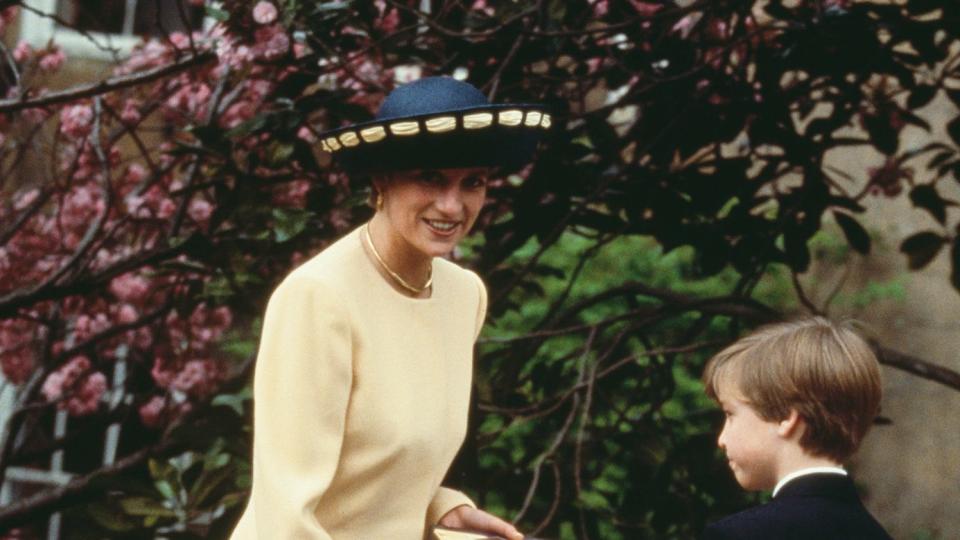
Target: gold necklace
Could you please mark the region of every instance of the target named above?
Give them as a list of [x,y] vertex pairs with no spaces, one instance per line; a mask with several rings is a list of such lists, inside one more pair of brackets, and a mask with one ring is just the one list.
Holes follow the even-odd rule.
[[378,252],[372,240],[368,222],[365,226],[365,234],[367,242],[375,258],[382,268],[403,288],[415,294],[420,294],[427,290],[432,284],[432,267],[426,283],[421,287],[416,287],[411,285],[407,282],[397,273],[390,268],[382,258]]

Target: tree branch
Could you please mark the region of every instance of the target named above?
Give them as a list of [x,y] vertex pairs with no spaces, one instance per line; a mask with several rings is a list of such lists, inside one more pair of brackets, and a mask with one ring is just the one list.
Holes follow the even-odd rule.
[[32,99],[14,99],[0,100],[0,112],[13,112],[29,108],[42,107],[76,100],[102,94],[116,90],[140,85],[152,82],[186,70],[212,62],[217,58],[214,52],[206,52],[189,56],[170,64],[149,70],[133,74],[109,78],[95,83],[84,84],[62,91],[52,93]]

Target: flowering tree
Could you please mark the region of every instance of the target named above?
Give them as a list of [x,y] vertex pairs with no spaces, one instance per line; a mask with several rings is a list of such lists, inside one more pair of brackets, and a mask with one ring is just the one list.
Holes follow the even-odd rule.
[[[949,243],[957,261],[956,219],[937,185],[960,173],[960,118],[944,119],[951,140],[905,149],[899,136],[908,126],[935,129],[913,111],[941,95],[960,104],[957,7],[919,0],[904,6],[826,0],[794,3],[652,2],[625,1],[435,2],[428,14],[409,1],[344,2],[227,0],[206,11],[219,22],[210,33],[168,34],[144,41],[107,79],[56,91],[46,86],[66,59],[58,46],[1,48],[0,150],[0,369],[17,391],[17,406],[1,438],[0,476],[15,465],[41,466],[58,449],[79,454],[71,482],[0,509],[0,530],[17,526],[28,537],[41,518],[62,509],[72,530],[222,537],[237,517],[249,479],[248,382],[261,312],[271,288],[292,267],[369,216],[361,181],[338,172],[315,144],[318,131],[370,117],[385,93],[398,83],[431,73],[465,76],[496,100],[541,100],[553,106],[558,122],[534,167],[493,184],[478,236],[457,256],[483,274],[491,289],[490,325],[481,344],[473,433],[453,474],[487,506],[539,533],[568,538],[690,536],[712,514],[743,503],[714,454],[711,421],[694,383],[706,355],[746,326],[778,318],[790,303],[762,293],[764,280],[783,272],[797,284],[796,299],[816,312],[795,277],[811,265],[810,243],[829,216],[855,251],[870,251],[870,237],[858,222],[866,197],[892,198],[907,190],[911,201],[943,225],[902,242],[913,268],[921,268]],[[876,168],[840,174],[826,162],[829,150],[871,145],[880,157]],[[884,362],[960,389],[960,374],[884,349]],[[110,425],[121,427],[118,459],[107,464],[83,456],[83,448]],[[655,274],[665,270],[629,249],[683,248],[692,255],[666,270],[692,276],[688,281]],[[72,417],[66,436],[51,439],[48,425],[59,410]],[[0,34],[14,20],[19,3],[0,0]],[[623,264],[591,278],[591,264],[614,264]],[[714,275],[710,289],[684,285]]]

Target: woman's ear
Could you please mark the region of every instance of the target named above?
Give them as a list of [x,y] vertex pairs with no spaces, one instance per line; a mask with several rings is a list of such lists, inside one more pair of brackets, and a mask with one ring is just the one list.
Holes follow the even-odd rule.
[[796,410],[791,408],[786,418],[779,421],[777,428],[777,432],[780,437],[787,439],[791,439],[802,435],[805,428],[805,423],[803,419]]

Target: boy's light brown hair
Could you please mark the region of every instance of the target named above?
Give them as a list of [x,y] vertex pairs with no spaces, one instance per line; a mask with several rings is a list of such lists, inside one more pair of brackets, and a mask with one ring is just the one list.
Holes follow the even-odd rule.
[[799,444],[810,454],[843,462],[856,451],[879,411],[882,389],[879,365],[871,348],[865,340],[847,324],[839,324],[820,317],[810,317],[763,327],[730,345],[710,359],[703,374],[707,395],[716,400],[720,385],[727,392],[739,393],[764,421],[779,421],[788,417],[791,409],[796,410],[807,426]]

